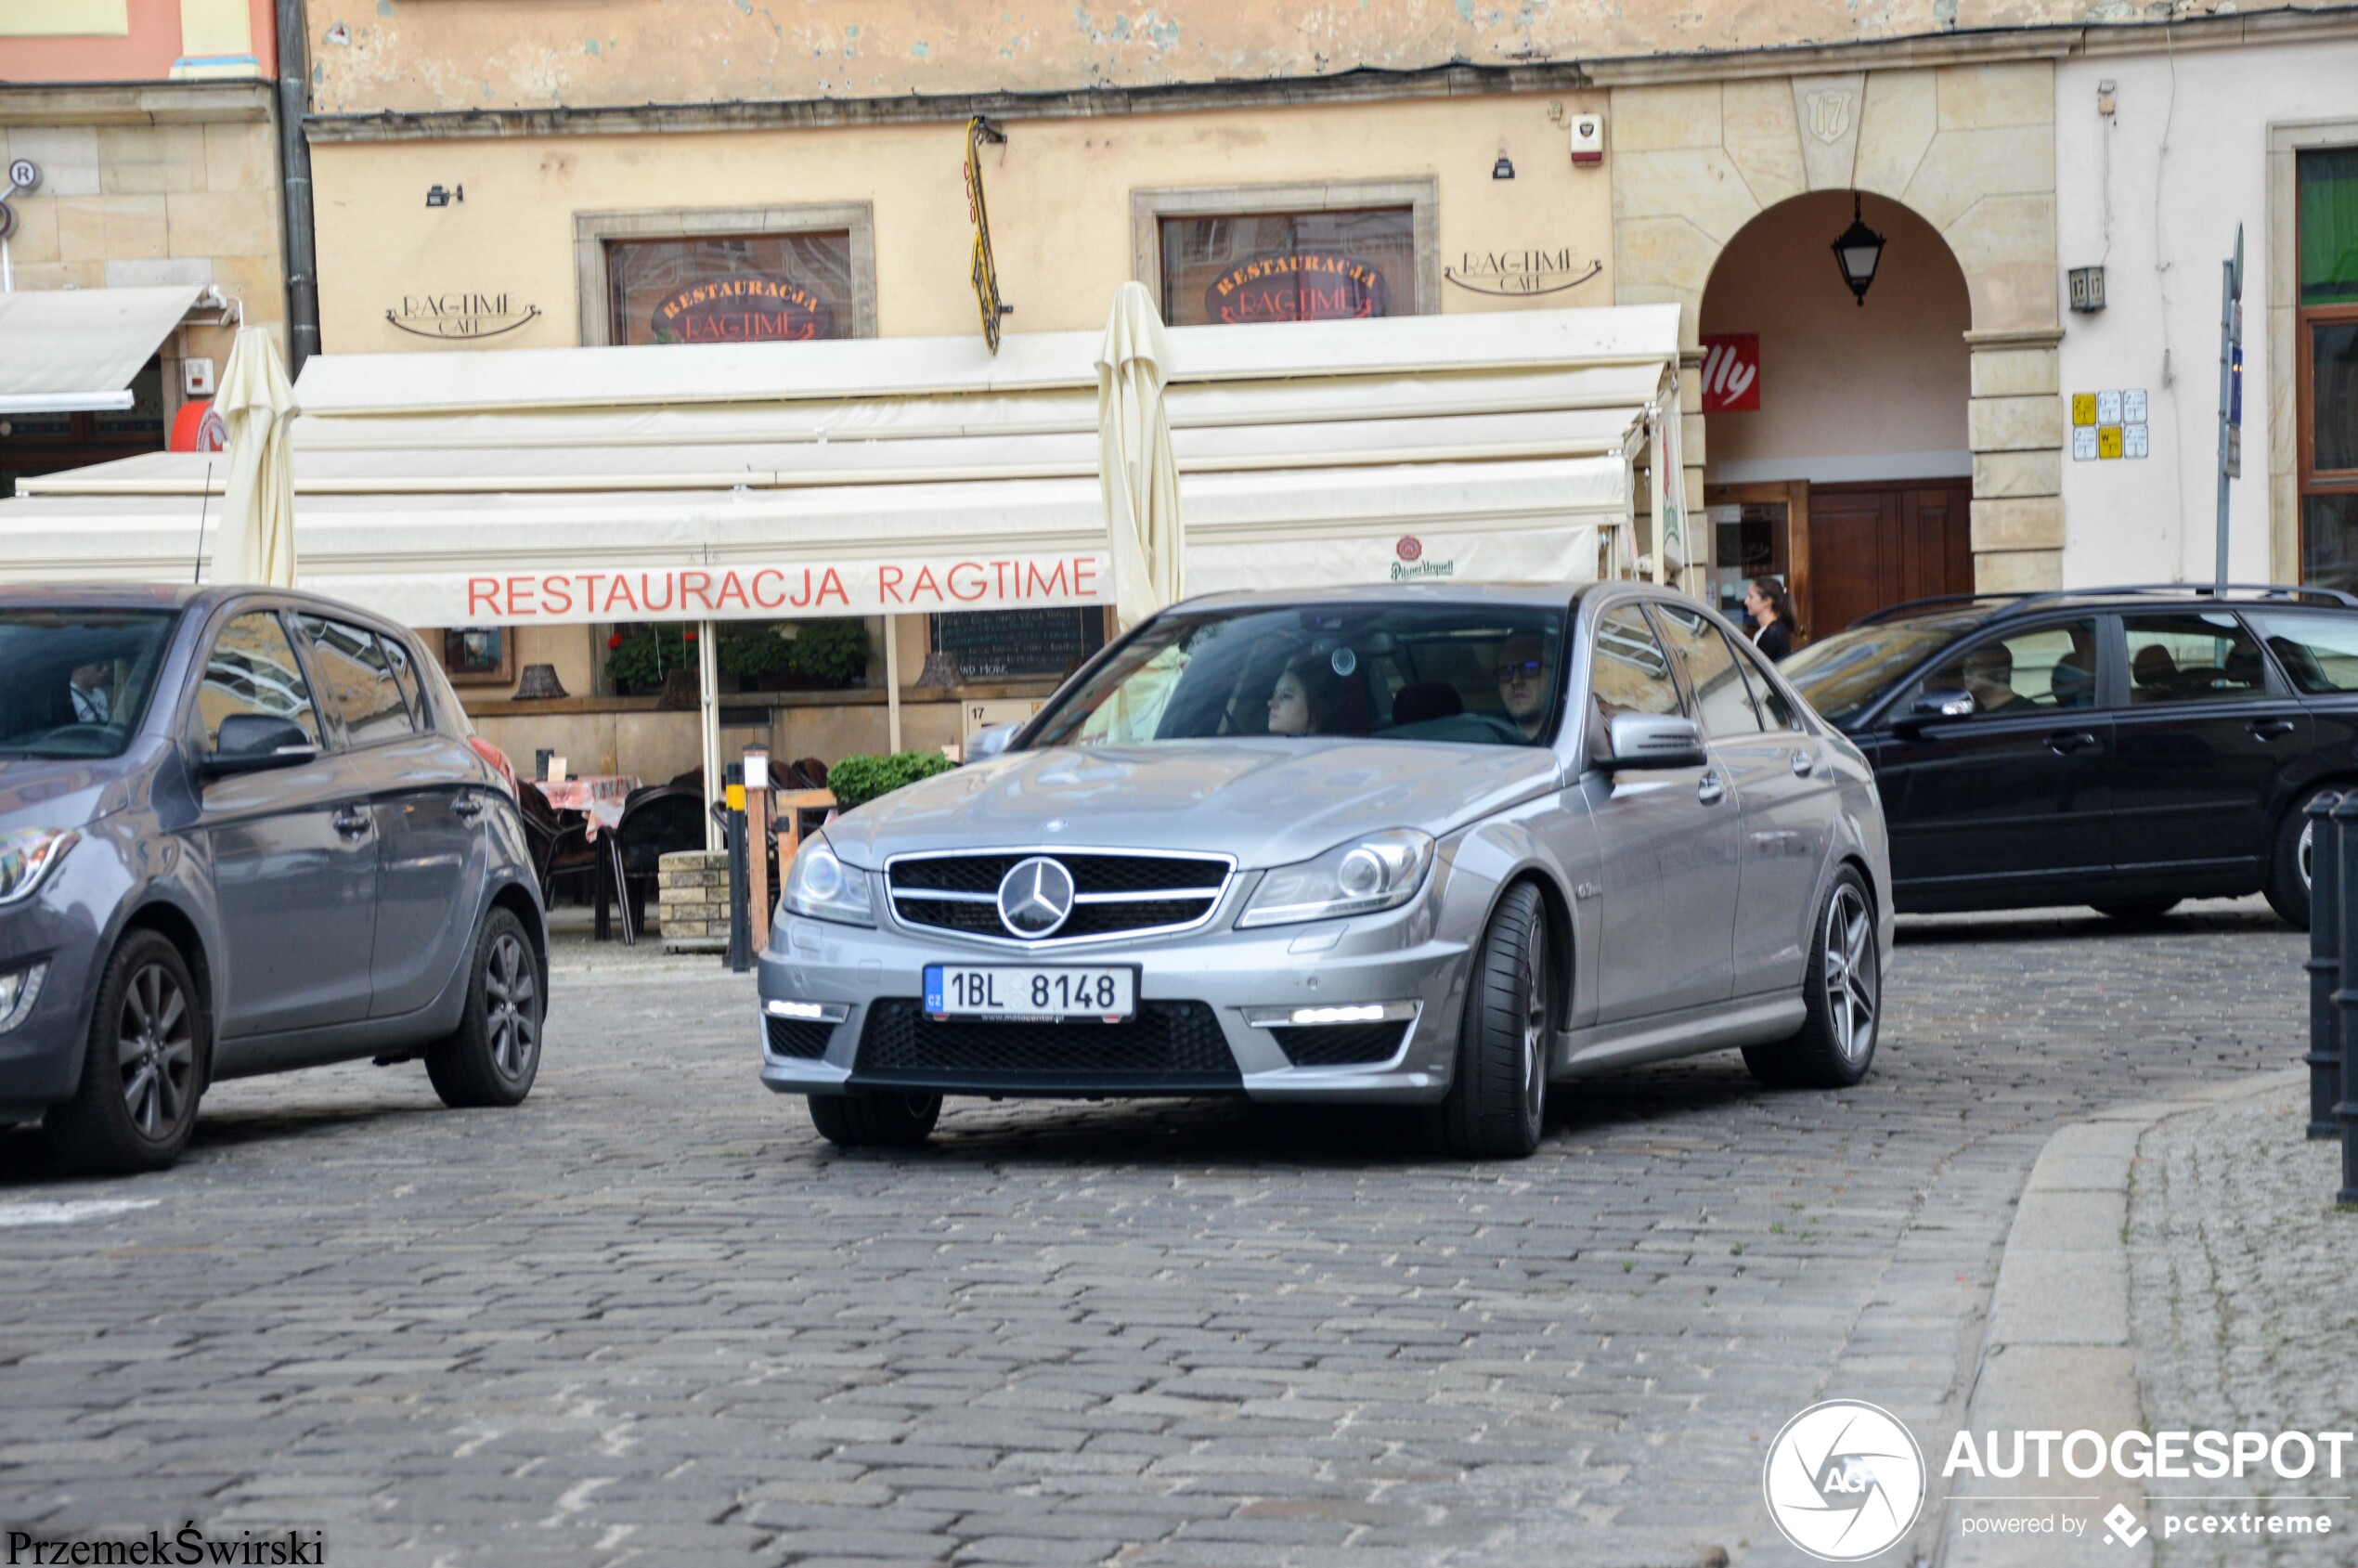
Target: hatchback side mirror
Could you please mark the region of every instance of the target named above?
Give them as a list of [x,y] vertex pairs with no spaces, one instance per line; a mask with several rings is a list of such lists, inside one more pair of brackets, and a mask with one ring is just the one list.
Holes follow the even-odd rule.
[[966,744],[963,756],[965,762],[976,762],[1004,754],[1021,725],[1017,722],[1008,722],[991,726],[977,732]]
[[1610,771],[1683,768],[1704,766],[1708,760],[1701,732],[1694,721],[1684,717],[1643,714],[1625,714],[1613,717],[1608,727],[1610,758],[1606,765]]
[[304,731],[292,720],[272,715],[240,713],[227,716],[220,725],[214,750],[204,758],[204,771],[215,775],[253,772],[303,765],[316,759],[318,749]]

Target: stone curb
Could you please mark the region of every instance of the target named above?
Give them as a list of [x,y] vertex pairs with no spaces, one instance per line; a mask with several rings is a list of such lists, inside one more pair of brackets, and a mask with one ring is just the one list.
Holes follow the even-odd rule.
[[[2144,1425],[2130,1328],[2128,1204],[2140,1140],[2157,1123],[2173,1116],[2266,1095],[2306,1081],[2305,1068],[2244,1078],[2178,1099],[2126,1105],[2064,1127],[2049,1137],[2027,1181],[2004,1248],[1967,1407],[1966,1431],[2131,1431]],[[1940,1568],[2046,1568],[2061,1556],[2055,1536],[1963,1536],[1969,1501],[1950,1497],[1934,1562]],[[2142,1510],[2138,1484],[2107,1475],[2081,1482],[2059,1471],[2052,1479],[1963,1480],[1969,1497],[2005,1494],[2026,1498],[2054,1497],[2059,1509],[2096,1521],[2117,1502]],[[2147,1568],[2154,1554],[2150,1536],[2135,1547],[2123,1567]],[[1926,1454],[1936,1485],[1945,1455]],[[2091,1523],[2087,1542],[2102,1541],[2102,1523]],[[2037,1511],[2039,1504],[2017,1502],[2013,1511]]]

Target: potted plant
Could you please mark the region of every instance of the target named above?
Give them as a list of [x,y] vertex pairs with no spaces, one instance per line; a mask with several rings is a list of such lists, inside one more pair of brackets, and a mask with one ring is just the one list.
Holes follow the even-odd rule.
[[827,782],[840,810],[848,810],[916,781],[951,771],[954,765],[939,752],[902,752],[883,757],[865,755],[848,756],[828,770]]
[[736,677],[745,691],[780,690],[783,677],[788,669],[790,645],[769,626],[759,625],[721,637],[715,654],[720,669]]
[[696,633],[693,628],[668,625],[656,628],[642,628],[628,633],[617,630],[609,637],[606,673],[618,695],[654,694],[661,692],[667,672],[694,668],[697,660]]
[[854,617],[804,621],[793,640],[785,643],[788,671],[799,679],[804,689],[831,689],[858,685],[863,679],[870,653],[870,640],[865,623]]

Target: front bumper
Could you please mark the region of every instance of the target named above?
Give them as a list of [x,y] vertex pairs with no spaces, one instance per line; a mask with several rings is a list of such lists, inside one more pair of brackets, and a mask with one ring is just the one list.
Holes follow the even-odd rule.
[[[1378,915],[1241,931],[1224,929],[1241,900],[1235,888],[1208,927],[1175,938],[1081,944],[1030,953],[891,924],[871,929],[784,914],[758,963],[762,1081],[776,1093],[825,1095],[871,1088],[1018,1097],[1117,1097],[1152,1095],[1239,1093],[1255,1099],[1374,1104],[1431,1104],[1447,1092],[1468,965],[1468,947],[1435,933],[1436,889],[1431,883],[1410,905]],[[1088,1022],[965,1024],[959,1031],[988,1030],[1019,1055],[1028,1030],[1060,1063],[1056,1071],[1014,1073],[942,1065],[878,1076],[875,1053],[863,1064],[862,1044],[886,1027],[902,1028],[922,995],[925,965],[951,963],[1136,966],[1141,1014],[1152,1004],[1207,1008],[1235,1072],[1160,1079],[1135,1073],[1089,1070]],[[1383,1004],[1412,1013],[1398,1046],[1383,1060],[1298,1066],[1266,1013]],[[823,1054],[805,1057],[776,1049],[767,1010],[771,1002],[814,1004],[829,1016],[785,1031],[808,1050],[826,1029]]]

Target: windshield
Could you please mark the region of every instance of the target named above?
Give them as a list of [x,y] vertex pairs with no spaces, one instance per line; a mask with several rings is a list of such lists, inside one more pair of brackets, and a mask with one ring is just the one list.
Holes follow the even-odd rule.
[[1854,627],[1810,644],[1779,665],[1779,669],[1823,718],[1841,727],[1883,696],[1897,675],[1922,657],[1946,645],[1978,623],[1953,617],[1936,620],[1898,621]]
[[175,616],[172,611],[63,609],[0,610],[0,758],[82,758],[116,756],[125,748],[145,710]]
[[1346,736],[1493,745],[1543,745],[1559,710],[1562,611],[1479,604],[1323,605],[1172,614],[1160,617],[1046,714],[1030,744],[1036,746],[1152,743],[1242,736]]

